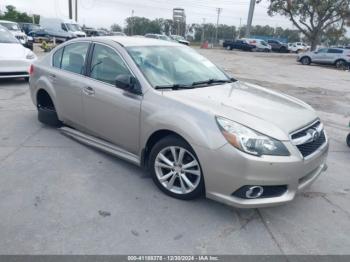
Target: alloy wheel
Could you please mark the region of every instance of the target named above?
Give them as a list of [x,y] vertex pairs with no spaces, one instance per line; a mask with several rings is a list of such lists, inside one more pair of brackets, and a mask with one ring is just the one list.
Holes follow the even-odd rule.
[[173,193],[181,195],[190,193],[196,189],[200,183],[201,177],[201,169],[199,164],[193,154],[184,148],[177,146],[168,146],[161,150],[156,157],[154,164],[154,167],[157,178],[161,185],[167,190]]

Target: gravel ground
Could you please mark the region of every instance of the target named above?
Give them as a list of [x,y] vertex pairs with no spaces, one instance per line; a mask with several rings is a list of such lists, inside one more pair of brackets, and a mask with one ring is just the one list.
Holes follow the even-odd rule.
[[145,172],[125,162],[80,144],[60,134],[57,130],[41,125],[36,119],[36,111],[30,100],[28,85],[20,80],[1,80],[0,86],[0,254],[204,254],[350,254],[350,179],[349,172],[350,150],[345,144],[345,140],[350,113],[350,73],[319,66],[302,66],[296,63],[293,55],[266,54],[237,52],[222,50],[201,50],[199,51],[239,79],[256,83],[300,98],[314,106],[325,124],[331,143],[329,158],[329,169],[305,193],[300,193],[292,203],[272,208],[240,210],[205,199],[187,202],[172,199],[159,192]]

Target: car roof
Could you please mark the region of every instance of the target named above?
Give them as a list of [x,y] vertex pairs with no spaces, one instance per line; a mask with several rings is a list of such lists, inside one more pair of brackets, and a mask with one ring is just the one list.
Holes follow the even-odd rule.
[[103,40],[109,41],[111,40],[121,45],[126,47],[137,46],[179,46],[183,47],[184,46],[180,44],[175,42],[169,42],[167,41],[150,38],[144,38],[128,36],[101,36],[99,37],[94,37],[84,38],[87,39],[95,40],[101,42],[105,41]]

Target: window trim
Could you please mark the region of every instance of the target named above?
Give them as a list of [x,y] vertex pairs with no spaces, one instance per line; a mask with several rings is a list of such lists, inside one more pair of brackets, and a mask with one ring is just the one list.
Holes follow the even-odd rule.
[[102,45],[108,48],[109,48],[117,54],[122,60],[133,77],[138,81],[140,86],[141,86],[142,93],[141,96],[143,93],[143,89],[140,83],[140,82],[135,75],[126,61],[120,53],[120,52],[113,47],[109,45],[99,42],[92,42],[91,47],[88,58],[88,61],[86,69],[86,77],[94,81],[108,85],[118,89],[123,90],[115,85],[105,82],[99,80],[91,77],[91,72],[90,72],[93,55],[93,51],[94,51],[96,45]]
[[[57,70],[61,70],[65,72],[73,74],[78,76],[82,76],[86,77],[87,69],[88,56],[92,45],[92,42],[90,41],[78,41],[71,43],[67,44],[55,51],[53,55],[51,57],[51,67],[52,67]],[[79,44],[81,43],[88,43],[88,48],[86,56],[84,63],[84,69],[82,74],[80,74],[70,71],[63,69],[62,70],[62,65],[63,55],[66,47],[75,44]],[[61,58],[60,68],[55,67],[53,64],[53,60],[54,54],[60,50],[60,49],[64,49],[63,50]]]

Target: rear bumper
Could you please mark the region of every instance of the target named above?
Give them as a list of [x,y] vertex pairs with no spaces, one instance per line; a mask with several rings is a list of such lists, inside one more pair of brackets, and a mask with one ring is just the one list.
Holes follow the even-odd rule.
[[[236,149],[228,144],[217,150],[210,150],[199,147],[194,148],[201,162],[201,165],[204,176],[206,189],[206,196],[211,199],[239,208],[254,208],[272,206],[286,203],[292,201],[298,192],[308,187],[318,178],[321,173],[327,169],[326,160],[328,153],[328,140],[326,143],[315,155],[307,159],[302,158],[297,148],[290,144],[286,145],[291,153],[291,156],[285,157],[268,156],[258,157],[246,154]],[[287,187],[286,191],[279,196],[262,198],[249,199],[233,196],[233,193],[245,186],[283,186]]]
[[31,63],[35,61],[35,59],[31,60],[26,60],[22,59],[24,60],[2,60],[0,63],[0,78],[14,78],[25,77],[29,77],[29,68],[31,64]]

